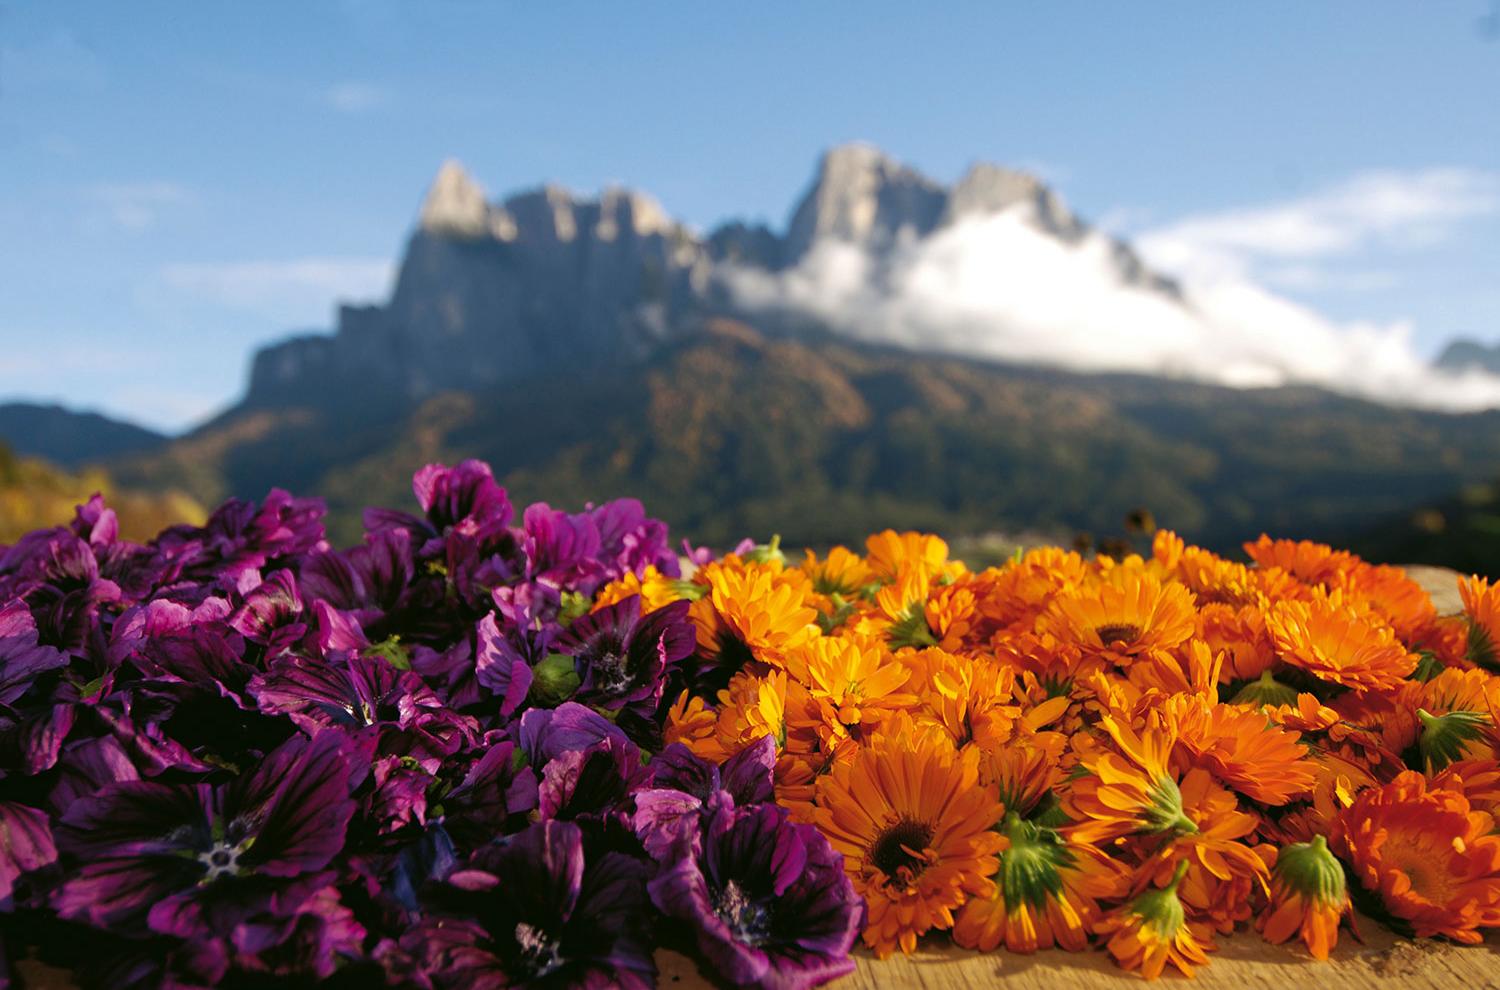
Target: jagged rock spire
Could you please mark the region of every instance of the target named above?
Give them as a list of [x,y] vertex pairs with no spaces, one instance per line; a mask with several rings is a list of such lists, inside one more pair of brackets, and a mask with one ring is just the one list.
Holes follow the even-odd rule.
[[483,190],[456,159],[448,159],[442,165],[425,198],[420,214],[420,225],[423,230],[434,233],[474,237],[482,236],[489,231],[489,211]]

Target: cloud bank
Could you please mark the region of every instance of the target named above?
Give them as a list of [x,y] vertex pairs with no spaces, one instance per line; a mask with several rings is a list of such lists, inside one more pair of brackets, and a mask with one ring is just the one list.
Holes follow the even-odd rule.
[[1498,209],[1500,185],[1494,176],[1454,169],[1412,173],[1371,173],[1320,195],[1276,206],[1190,218],[1138,236],[1137,245],[1149,265],[1181,281],[1182,300],[1132,284],[1120,273],[1109,238],[1096,232],[1071,245],[1040,230],[1025,206],[965,220],[879,253],[849,242],[822,241],[795,268],[779,273],[735,267],[726,281],[738,303],[752,309],[786,309],[807,313],[856,338],[921,349],[1090,371],[1122,371],[1179,376],[1242,387],[1305,383],[1392,403],[1457,410],[1500,406],[1500,378],[1477,373],[1453,374],[1434,370],[1414,347],[1408,323],[1336,322],[1267,288],[1256,274],[1263,264],[1293,261],[1317,278],[1317,263],[1376,242],[1409,245],[1440,236],[1454,223]]

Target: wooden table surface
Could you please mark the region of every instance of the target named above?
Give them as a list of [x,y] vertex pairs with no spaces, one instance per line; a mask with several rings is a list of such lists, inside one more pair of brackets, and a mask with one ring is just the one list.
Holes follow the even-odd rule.
[[[1191,986],[1209,990],[1282,990],[1305,987],[1338,990],[1368,988],[1412,990],[1500,990],[1500,934],[1493,933],[1483,946],[1460,946],[1434,940],[1409,941],[1365,918],[1357,923],[1364,942],[1358,944],[1346,929],[1341,933],[1339,944],[1328,963],[1319,963],[1298,946],[1269,946],[1253,930],[1219,938],[1209,966],[1201,968]],[[1000,951],[985,954],[959,949],[941,936],[926,938],[915,955],[879,961],[861,947],[856,954],[857,972],[828,986],[836,990],[872,990],[907,987],[929,990],[977,990],[1000,985],[1017,990],[1103,990],[1141,986],[1140,976],[1117,969],[1105,951],[1069,953],[1053,950],[1026,956]],[[1412,567],[1407,572],[1427,590],[1442,614],[1461,611],[1455,573],[1438,568]],[[678,953],[658,952],[662,987],[695,990],[713,986],[698,974],[692,961]],[[1176,971],[1169,968],[1164,979],[1178,981]]]

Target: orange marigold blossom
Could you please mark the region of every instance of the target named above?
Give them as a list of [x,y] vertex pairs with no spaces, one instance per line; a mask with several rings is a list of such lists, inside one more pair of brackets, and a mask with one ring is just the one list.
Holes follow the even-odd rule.
[[1356,555],[1311,541],[1275,540],[1263,534],[1256,542],[1244,544],[1245,551],[1258,566],[1265,568],[1277,567],[1309,585],[1325,585],[1336,580],[1340,574],[1351,571],[1363,563]]
[[1009,813],[1003,826],[1008,845],[1001,854],[994,893],[987,897],[969,897],[954,924],[954,940],[961,946],[989,951],[1003,943],[1008,950],[1024,954],[1055,946],[1071,951],[1082,951],[1088,945],[1088,936],[1101,915],[1099,900],[1123,897],[1128,876],[1124,866],[1092,846],[1066,840],[1059,833]]
[[969,896],[990,896],[1004,837],[993,829],[1003,811],[993,786],[980,783],[977,750],[958,751],[942,732],[921,729],[901,714],[857,752],[848,764],[839,765],[817,782],[814,821],[845,859],[845,869],[869,906],[864,941],[881,957],[914,951],[917,938],[929,930],[952,928],[955,912]]
[[1500,668],[1500,583],[1493,584],[1487,579],[1476,575],[1458,582],[1468,628],[1466,659],[1471,663],[1492,669]]
[[1168,835],[1197,831],[1197,824],[1185,815],[1177,781],[1168,768],[1168,759],[1176,739],[1162,727],[1149,727],[1139,734],[1107,715],[1101,722],[1120,752],[1104,751],[1083,758],[1083,768],[1089,772],[1075,781],[1064,804],[1075,823],[1067,828],[1069,836],[1079,842],[1095,843],[1133,834]]
[[1090,653],[1106,656],[1116,663],[1124,663],[1146,651],[1156,649],[1168,650],[1178,647],[1194,635],[1195,619],[1193,595],[1181,584],[1166,584],[1139,567],[1117,566],[1097,580],[1079,585],[1057,595],[1037,619],[1037,628]]
[[[1234,563],[1158,529],[1149,556],[1094,557],[1044,547],[980,572],[968,572],[936,538],[888,531],[869,540],[865,557],[840,547],[790,568],[775,554],[732,555],[700,569],[692,584],[659,582],[663,592],[693,598],[701,645],[665,710],[664,739],[719,761],[766,733],[776,738],[775,796],[796,821],[816,825],[833,842],[870,909],[864,939],[882,956],[913,949],[922,932],[951,930],[954,942],[981,949],[1085,948],[1093,935],[1123,964],[1146,975],[1205,963],[1210,936],[1254,924],[1270,942],[1302,941],[1314,957],[1326,957],[1350,908],[1338,858],[1415,931],[1469,939],[1500,924],[1500,853],[1488,858],[1500,790],[1495,729],[1500,678],[1477,667],[1500,596],[1479,578],[1466,582],[1466,615],[1441,618],[1409,576],[1317,543],[1262,540],[1249,546],[1254,566]],[[600,594],[619,595],[656,579],[616,581]]]
[[1261,804],[1277,806],[1309,796],[1317,775],[1307,748],[1299,743],[1301,734],[1278,727],[1259,710],[1223,703],[1213,704],[1200,696],[1180,695],[1172,699],[1168,709],[1174,718],[1178,753],[1190,764],[1201,766],[1222,783]]
[[692,605],[689,613],[697,628],[698,653],[705,658],[715,658],[737,670],[751,660],[778,667],[784,664],[784,654],[818,635],[817,610],[806,604],[803,590],[783,577],[776,569],[760,565],[739,569],[711,566],[704,568],[708,593]]
[[1176,890],[1188,868],[1186,862],[1179,864],[1175,874],[1166,887],[1144,891],[1127,904],[1109,913],[1095,925],[1095,933],[1107,937],[1106,948],[1120,966],[1128,970],[1137,970],[1147,979],[1158,978],[1169,962],[1186,976],[1192,976],[1198,966],[1207,965],[1206,951],[1213,947],[1193,931]]
[[810,696],[828,721],[844,728],[845,733],[856,732],[879,723],[893,711],[909,708],[916,704],[917,696],[901,691],[913,673],[878,643],[861,643],[853,638],[826,636],[816,638],[785,655],[788,673],[807,687]]
[[1339,924],[1353,912],[1342,867],[1329,850],[1324,836],[1316,835],[1309,842],[1287,844],[1274,853],[1268,902],[1256,923],[1266,940],[1279,945],[1298,935],[1314,958],[1326,960],[1337,941]]
[[903,570],[914,570],[931,579],[944,575],[955,576],[962,569],[961,565],[953,566],[948,563],[948,544],[935,535],[910,532],[898,533],[889,529],[869,536],[866,542],[866,560],[868,568],[877,580],[884,582],[894,581]]
[[1420,773],[1408,770],[1386,785],[1365,789],[1338,818],[1329,844],[1351,865],[1356,879],[1368,890],[1376,894],[1390,914],[1409,923],[1416,936],[1442,935],[1461,942],[1478,944],[1482,939],[1479,928],[1500,926],[1500,835],[1495,834],[1495,819],[1485,812],[1473,810],[1462,792],[1431,787]]
[[1347,603],[1342,592],[1337,591],[1306,601],[1280,601],[1270,607],[1265,621],[1280,658],[1323,681],[1362,692],[1394,690],[1416,667],[1416,658],[1396,637],[1394,631],[1374,613]]

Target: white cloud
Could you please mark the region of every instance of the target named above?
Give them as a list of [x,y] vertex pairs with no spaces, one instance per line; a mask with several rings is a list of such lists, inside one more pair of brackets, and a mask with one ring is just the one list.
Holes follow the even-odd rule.
[[155,225],[167,211],[189,205],[197,200],[192,191],[176,183],[165,181],[150,181],[134,183],[110,183],[91,186],[86,189],[86,195],[116,225],[130,231],[141,231]]
[[329,88],[322,93],[323,102],[329,107],[343,113],[363,113],[378,108],[386,102],[387,95],[384,89],[373,84],[358,82],[342,82]]
[[255,311],[283,321],[308,323],[325,320],[336,301],[369,299],[386,293],[395,269],[389,259],[361,257],[310,257],[293,259],[214,263],[210,262],[174,263],[162,268],[161,279],[170,288],[220,305]]
[[1227,274],[1247,274],[1262,264],[1289,261],[1303,262],[1346,256],[1371,247],[1408,249],[1432,243],[1459,221],[1500,211],[1500,175],[1467,169],[1438,168],[1406,173],[1386,171],[1368,172],[1325,192],[1284,203],[1212,213],[1188,218],[1139,234],[1136,243],[1143,255],[1154,264],[1175,271],[1212,277]]
[[1110,240],[1097,232],[1072,245],[1041,232],[1024,206],[969,219],[879,256],[853,243],[823,242],[789,272],[731,269],[727,285],[741,303],[752,308],[787,308],[813,315],[851,335],[886,343],[1018,362],[1041,363],[1091,371],[1115,370],[1182,376],[1247,388],[1300,381],[1399,404],[1458,409],[1500,406],[1500,377],[1436,373],[1414,348],[1409,324],[1338,323],[1266,289],[1249,275],[1250,262],[1265,257],[1298,264],[1348,251],[1374,237],[1402,238],[1413,227],[1447,224],[1495,206],[1482,176],[1424,172],[1409,183],[1388,175],[1285,206],[1183,221],[1148,236],[1160,269],[1181,279],[1183,301],[1125,282],[1113,261]]

